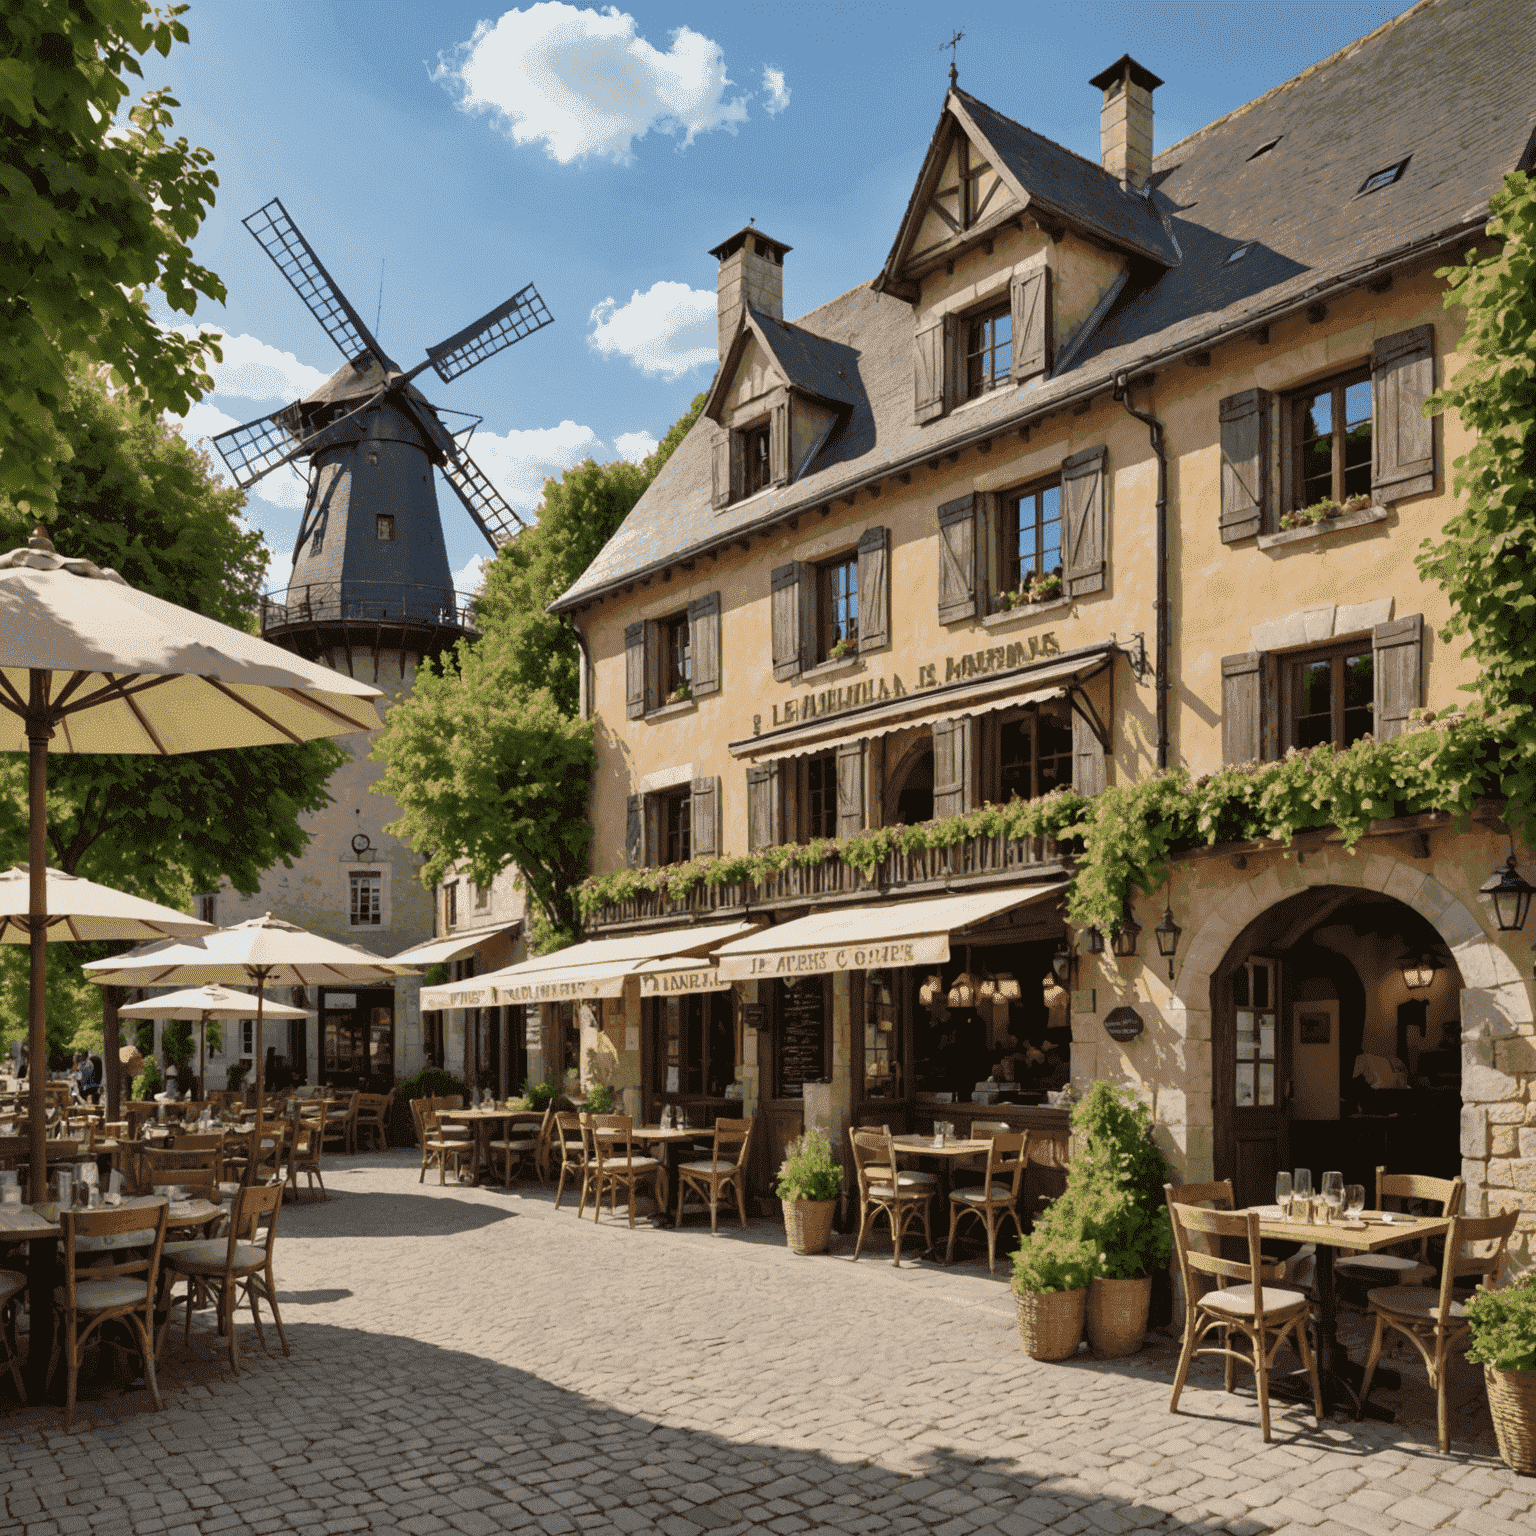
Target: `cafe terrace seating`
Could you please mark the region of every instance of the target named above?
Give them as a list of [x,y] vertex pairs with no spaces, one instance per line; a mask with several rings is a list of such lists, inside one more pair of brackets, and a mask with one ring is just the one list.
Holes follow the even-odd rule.
[[558,1181],[556,1190],[555,1209],[559,1209],[568,1175],[574,1175],[580,1190],[578,1218],[584,1213],[585,1203],[591,1191],[591,1164],[587,1155],[587,1146],[581,1115],[570,1111],[557,1111],[554,1116],[554,1132],[560,1159]]
[[511,1116],[506,1125],[506,1135],[489,1139],[487,1146],[493,1160],[498,1153],[502,1159],[503,1187],[510,1188],[515,1165],[520,1171],[523,1165],[534,1160],[541,1143],[543,1124],[550,1114],[547,1109],[542,1116],[532,1111]]
[[880,1215],[885,1214],[891,1227],[894,1251],[893,1264],[899,1267],[903,1235],[911,1222],[921,1216],[927,1249],[932,1250],[931,1205],[938,1186],[936,1174],[900,1169],[889,1126],[876,1130],[850,1127],[849,1134],[860,1202],[860,1226],[853,1259],[858,1260],[866,1236]]
[[348,1150],[354,1154],[358,1149],[358,1144],[364,1137],[380,1151],[386,1150],[388,1143],[388,1126],[396,1092],[392,1089],[386,1094],[360,1094],[354,1128],[353,1144]]
[[665,1210],[667,1203],[666,1171],[658,1159],[645,1155],[636,1156],[633,1120],[628,1114],[586,1115],[583,1120],[589,1139],[588,1156],[591,1167],[594,1201],[594,1222],[599,1221],[604,1190],[609,1192],[611,1216],[616,1216],[618,1192],[623,1189],[627,1197],[629,1227],[635,1226],[635,1197],[640,1186],[649,1183],[658,1209]]
[[325,1190],[321,1166],[322,1147],[326,1132],[324,1120],[317,1114],[312,1118],[306,1118],[301,1111],[289,1124],[286,1175],[287,1186],[292,1189],[296,1202],[299,1194],[297,1178],[301,1173],[307,1178],[307,1191],[312,1197],[318,1181],[320,1199],[329,1199]]
[[[1386,1251],[1340,1258],[1336,1265],[1337,1278],[1377,1286],[1395,1284],[1410,1286],[1422,1285],[1435,1278],[1435,1268],[1428,1261],[1428,1238],[1422,1238],[1417,1242],[1416,1255]],[[1406,1201],[1429,1202],[1440,1207],[1438,1214],[1448,1217],[1461,1214],[1463,1187],[1460,1177],[1448,1180],[1422,1175],[1389,1175],[1384,1166],[1377,1166],[1375,1211],[1402,1210]]]
[[19,1302],[26,1290],[28,1280],[26,1275],[9,1270],[0,1269],[0,1352],[0,1368],[8,1369],[21,1402],[26,1400],[21,1369],[21,1359],[16,1330],[16,1314]]
[[[950,1195],[950,1215],[946,1262],[952,1262],[959,1222],[969,1214],[983,1223],[987,1238],[989,1273],[995,1273],[996,1241],[1003,1222],[1011,1220],[1019,1239],[1023,1236],[1017,1206],[1028,1155],[1029,1134],[1010,1130],[989,1130],[991,1143],[986,1157],[983,1182],[979,1187],[953,1190]],[[977,1128],[973,1123],[972,1134],[978,1135]]]
[[423,1182],[429,1165],[438,1167],[440,1185],[445,1183],[447,1170],[451,1162],[457,1179],[465,1158],[473,1159],[475,1152],[474,1139],[463,1135],[456,1135],[439,1121],[439,1109],[460,1107],[456,1095],[452,1100],[428,1098],[412,1101],[412,1111],[416,1118],[422,1155],[419,1183]]
[[740,1119],[717,1117],[714,1129],[712,1150],[709,1159],[686,1161],[679,1165],[677,1221],[681,1225],[686,1194],[692,1188],[709,1204],[712,1233],[718,1233],[718,1210],[721,1196],[733,1190],[742,1228],[747,1227],[745,1182],[754,1117]]

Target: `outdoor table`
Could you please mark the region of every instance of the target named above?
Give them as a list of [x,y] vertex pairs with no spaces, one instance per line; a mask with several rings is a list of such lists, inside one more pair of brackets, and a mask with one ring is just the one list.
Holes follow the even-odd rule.
[[939,1163],[938,1218],[941,1225],[947,1220],[953,1163],[978,1155],[985,1158],[992,1144],[989,1139],[969,1139],[946,1137],[942,1145],[935,1144],[931,1136],[909,1134],[892,1136],[892,1142],[898,1154],[936,1159]]
[[[659,1126],[635,1126],[630,1133],[631,1139],[650,1145],[659,1145],[662,1149],[662,1161],[667,1174],[670,1190],[678,1187],[677,1148],[702,1137],[713,1137],[713,1131],[708,1128],[666,1128]],[[677,1220],[664,1205],[650,1219],[653,1227],[668,1228],[678,1226]],[[610,1128],[598,1128],[594,1134],[611,1140],[620,1133]]]
[[[1380,1212],[1363,1212],[1361,1226],[1350,1226],[1343,1221],[1302,1223],[1281,1218],[1278,1206],[1259,1206],[1261,1238],[1316,1246],[1317,1327],[1316,1332],[1318,1369],[1325,1412],[1341,1402],[1353,1411],[1359,1408],[1359,1389],[1363,1381],[1363,1367],[1351,1361],[1337,1336],[1335,1269],[1336,1252],[1370,1253],[1449,1232],[1449,1220],[1445,1217],[1408,1219],[1398,1216],[1388,1225]],[[1311,1388],[1304,1372],[1272,1380],[1271,1390],[1284,1397],[1311,1402]],[[1367,1403],[1366,1415],[1391,1422],[1392,1411]],[[1378,1369],[1378,1379],[1388,1385],[1386,1374]]]
[[[542,1120],[542,1113],[523,1109],[503,1109],[484,1107],[465,1109],[437,1111],[439,1120],[463,1123],[471,1128],[475,1145],[475,1184],[482,1182],[482,1170],[494,1183],[494,1169],[491,1162],[489,1143],[492,1123],[505,1123],[520,1118]],[[504,1187],[511,1186],[504,1180]]]

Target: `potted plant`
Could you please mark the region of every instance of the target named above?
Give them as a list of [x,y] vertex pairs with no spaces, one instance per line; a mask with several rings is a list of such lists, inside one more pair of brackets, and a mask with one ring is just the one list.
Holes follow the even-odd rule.
[[1485,1382],[1501,1457],[1512,1470],[1526,1474],[1536,1473],[1536,1289],[1529,1275],[1515,1285],[1491,1292],[1480,1288],[1467,1307],[1469,1334],[1468,1361],[1484,1365]]
[[824,1133],[813,1127],[788,1145],[775,1185],[775,1192],[782,1203],[787,1239],[795,1254],[814,1254],[824,1251],[829,1239],[837,1198],[841,1190],[842,1170],[832,1157],[831,1148]]
[[1064,1195],[1052,1203],[1014,1254],[1012,1282],[1023,1349],[1033,1359],[1056,1362],[1076,1354],[1083,1335],[1087,1289],[1097,1275],[1100,1256],[1093,1243],[1082,1235],[1080,1226]]
[[668,702],[676,704],[688,701],[691,697],[691,686],[687,683],[682,683],[669,695]]
[[1050,601],[1060,596],[1062,591],[1062,577],[1057,573],[1037,573],[1031,580],[1031,601],[1038,602]]
[[853,654],[855,649],[854,645],[846,638],[841,638],[830,649],[829,655],[831,660],[842,660]]

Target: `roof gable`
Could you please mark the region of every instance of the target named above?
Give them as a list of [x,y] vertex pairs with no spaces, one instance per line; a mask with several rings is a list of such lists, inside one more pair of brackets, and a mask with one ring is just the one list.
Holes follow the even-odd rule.
[[737,334],[711,387],[702,414],[717,423],[724,421],[726,407],[744,367],[765,363],[780,375],[783,384],[839,409],[851,408],[861,397],[856,350],[796,325],[772,318],[748,302]]

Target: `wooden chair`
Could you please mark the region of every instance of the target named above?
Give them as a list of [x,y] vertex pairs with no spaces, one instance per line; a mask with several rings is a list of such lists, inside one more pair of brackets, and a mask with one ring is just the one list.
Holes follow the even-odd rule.
[[[1421,1286],[1435,1278],[1435,1267],[1428,1262],[1428,1238],[1420,1238],[1416,1246],[1416,1257],[1411,1243],[1400,1250],[1342,1256],[1336,1261],[1336,1275],[1340,1279],[1376,1286],[1391,1285]],[[1403,1202],[1411,1200],[1432,1203],[1439,1208],[1435,1214],[1449,1217],[1461,1214],[1463,1185],[1459,1177],[1448,1180],[1422,1175],[1389,1175],[1383,1165],[1376,1168],[1376,1210],[1403,1209]]]
[[392,1089],[386,1094],[360,1094],[354,1127],[353,1154],[357,1151],[358,1142],[366,1135],[371,1144],[376,1141],[378,1151],[387,1150],[389,1121],[396,1092]]
[[[1476,1218],[1452,1215],[1446,1240],[1439,1287],[1388,1284],[1372,1289],[1367,1296],[1376,1324],[1360,1394],[1358,1416],[1363,1413],[1381,1352],[1385,1329],[1392,1328],[1413,1342],[1425,1362],[1431,1386],[1436,1390],[1439,1449],[1444,1454],[1450,1445],[1446,1391],[1447,1365],[1451,1347],[1466,1337],[1469,1330],[1465,1305],[1454,1297],[1455,1282],[1475,1277],[1486,1290],[1497,1289],[1506,1248],[1520,1216],[1518,1208],[1494,1217]],[[1462,1251],[1470,1244],[1491,1244],[1491,1251],[1481,1255]]]
[[339,1141],[343,1151],[349,1155],[356,1151],[356,1131],[361,1095],[360,1091],[353,1091],[342,1104],[326,1111],[323,1141]]
[[434,1165],[438,1168],[440,1185],[445,1184],[447,1167],[452,1162],[456,1180],[460,1177],[463,1161],[467,1158],[472,1161],[475,1155],[475,1147],[471,1139],[443,1135],[438,1118],[438,1101],[430,1099],[413,1101],[413,1112],[420,1104],[422,1161],[418,1183],[424,1182],[425,1174],[429,1166]]
[[296,1202],[299,1194],[297,1176],[302,1173],[307,1177],[307,1192],[312,1195],[318,1182],[321,1200],[329,1198],[324,1186],[321,1163],[323,1144],[326,1134],[326,1126],[321,1118],[306,1119],[301,1113],[289,1122],[286,1183],[292,1189]]
[[889,1126],[878,1129],[850,1127],[849,1134],[860,1202],[860,1226],[853,1260],[859,1257],[865,1237],[881,1214],[886,1215],[891,1227],[894,1251],[893,1264],[899,1267],[903,1235],[911,1222],[921,1216],[928,1253],[932,1251],[931,1204],[937,1189],[937,1176],[924,1172],[899,1169]]
[[629,1227],[635,1226],[635,1196],[639,1186],[649,1183],[658,1208],[664,1211],[667,1205],[667,1178],[665,1168],[658,1159],[645,1155],[635,1156],[632,1116],[607,1114],[583,1116],[590,1140],[589,1153],[594,1199],[594,1222],[599,1220],[604,1189],[609,1191],[611,1216],[616,1216],[618,1191],[622,1188],[627,1194]]
[[[65,1432],[72,1428],[80,1360],[84,1346],[102,1325],[117,1318],[127,1325],[139,1343],[145,1380],[156,1410],[164,1411],[155,1377],[154,1318],[157,1279],[166,1229],[167,1203],[161,1200],[148,1207],[59,1212],[63,1232],[64,1286],[54,1293],[60,1328],[48,1374],[51,1378],[61,1351],[67,1368]],[[95,1250],[91,1268],[79,1269],[82,1241],[142,1232],[150,1233],[150,1241],[141,1246]],[[113,1255],[112,1262],[103,1262],[106,1251]]]
[[0,1349],[5,1353],[0,1358],[0,1369],[8,1369],[20,1401],[25,1402],[26,1397],[21,1368],[21,1357],[16,1330],[16,1313],[18,1305],[28,1286],[28,1276],[14,1271],[0,1269]]
[[[1316,1414],[1320,1424],[1323,1414],[1319,1374],[1306,1337],[1310,1303],[1305,1293],[1276,1286],[1264,1291],[1266,1264],[1260,1251],[1259,1213],[1208,1209],[1174,1200],[1175,1186],[1164,1185],[1173,1227],[1176,1255],[1185,1290],[1186,1308],[1183,1344],[1169,1406],[1175,1414],[1191,1363],[1198,1355],[1223,1357],[1225,1391],[1233,1391],[1234,1364],[1240,1362],[1254,1369],[1264,1442],[1270,1441],[1269,1373],[1281,1344],[1290,1338],[1311,1378]],[[1213,1249],[1226,1237],[1247,1241],[1248,1262],[1226,1259],[1190,1240],[1197,1235]],[[1213,1329],[1221,1330],[1222,1346],[1201,1348],[1198,1343]],[[1217,1288],[1202,1295],[1197,1288],[1195,1275],[1215,1277]],[[1231,1347],[1231,1333],[1241,1333],[1250,1341],[1247,1355]],[[1230,1200],[1230,1184],[1194,1186],[1208,1190],[1224,1188]]]
[[177,1135],[174,1140],[173,1150],[177,1152],[196,1152],[200,1153],[212,1151],[215,1155],[215,1171],[220,1182],[224,1178],[223,1166],[224,1134],[220,1132],[210,1133],[182,1133]]
[[[184,1344],[189,1343],[192,1312],[204,1288],[213,1291],[218,1303],[220,1332],[227,1335],[231,1370],[240,1371],[234,1317],[241,1297],[248,1301],[260,1345],[266,1350],[258,1303],[263,1300],[270,1308],[285,1357],[290,1353],[277,1302],[272,1260],[283,1189],[279,1184],[246,1187],[238,1196],[227,1236],[217,1240],[166,1245],[162,1308],[166,1319],[161,1331],[162,1340],[169,1327],[170,1293],[177,1277],[187,1280]],[[267,1223],[264,1237],[259,1228],[264,1217]]]
[[533,1161],[538,1151],[542,1117],[538,1112],[531,1111],[512,1117],[507,1123],[507,1134],[501,1137],[494,1137],[486,1143],[493,1163],[497,1154],[502,1157],[503,1189],[510,1189],[514,1164],[520,1169],[525,1161]]
[[590,1192],[592,1164],[588,1156],[588,1148],[581,1115],[570,1111],[553,1112],[553,1145],[557,1148],[560,1159],[560,1169],[556,1192],[555,1209],[559,1209],[567,1176],[573,1173],[580,1187],[578,1218],[584,1213],[585,1204]]
[[959,1221],[968,1214],[983,1222],[987,1237],[989,1273],[994,1273],[997,1236],[1004,1220],[1011,1220],[1020,1239],[1022,1232],[1017,1206],[1027,1160],[1028,1132],[991,1131],[991,1142],[986,1159],[984,1181],[981,1187],[953,1190],[950,1196],[950,1218],[946,1262],[952,1261]]
[[695,1189],[709,1204],[712,1233],[718,1233],[718,1210],[721,1197],[726,1191],[734,1191],[741,1227],[746,1229],[745,1192],[753,1116],[739,1119],[716,1117],[711,1155],[707,1160],[690,1160],[679,1164],[679,1196],[676,1221],[681,1226],[686,1195],[689,1189]]

